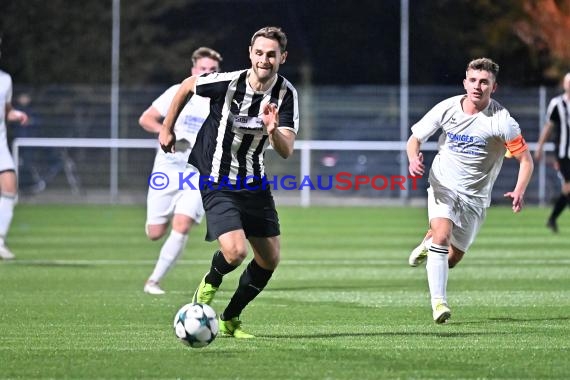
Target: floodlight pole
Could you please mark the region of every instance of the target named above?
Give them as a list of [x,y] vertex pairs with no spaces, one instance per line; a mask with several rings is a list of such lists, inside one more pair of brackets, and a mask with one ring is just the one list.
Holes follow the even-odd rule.
[[[119,68],[120,46],[120,0],[113,0],[112,5],[112,46],[111,69],[111,89],[110,136],[112,140],[118,139],[119,135]],[[110,199],[111,203],[116,203],[118,196],[118,147],[115,146],[110,148]]]
[[[409,0],[401,0],[401,26],[400,59],[400,141],[407,141],[408,137],[408,129],[409,117],[408,113],[409,107]],[[407,155],[405,151],[400,151],[400,172],[405,178],[407,175]],[[409,197],[409,189],[405,187],[400,192],[400,199],[406,199]]]
[[[538,202],[539,206],[545,206],[546,194],[545,190],[546,182],[546,161],[543,159],[538,162]],[[543,86],[539,86],[539,116],[538,114],[539,121],[539,133],[541,133],[546,121],[545,119],[546,109],[546,88]]]

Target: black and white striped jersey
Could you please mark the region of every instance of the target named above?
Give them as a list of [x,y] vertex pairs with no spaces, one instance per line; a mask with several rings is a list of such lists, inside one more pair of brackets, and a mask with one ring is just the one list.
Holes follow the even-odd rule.
[[218,183],[227,181],[233,184],[245,180],[249,183],[253,178],[260,179],[265,175],[264,162],[264,153],[269,141],[261,116],[263,107],[268,103],[276,103],[279,113],[279,128],[289,129],[297,133],[299,126],[299,111],[297,93],[292,84],[280,75],[276,75],[273,83],[267,91],[261,92],[252,89],[247,80],[250,70],[243,70],[234,72],[205,74],[197,78],[194,94],[210,98],[210,113],[199,132],[188,162],[199,169],[201,177],[210,176],[212,181]]
[[553,132],[555,147],[555,153],[559,159],[566,159],[570,158],[570,102],[565,100],[563,94],[555,97],[551,100],[547,109],[546,120],[551,122],[554,128]]

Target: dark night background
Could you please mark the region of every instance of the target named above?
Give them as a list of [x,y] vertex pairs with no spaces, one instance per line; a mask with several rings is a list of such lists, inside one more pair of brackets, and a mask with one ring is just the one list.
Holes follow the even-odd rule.
[[[197,46],[207,45],[219,50],[225,58],[223,68],[228,71],[248,66],[247,49],[251,34],[264,25],[280,25],[289,36],[289,60],[282,68],[282,73],[295,83],[301,80],[301,67],[310,68],[312,84],[398,84],[400,79],[400,0],[325,1],[309,0],[233,0],[185,1],[121,0],[121,83],[127,85],[173,83],[185,77],[189,68],[188,57]],[[544,74],[553,61],[545,49],[523,43],[514,31],[513,24],[526,17],[521,7],[524,1],[410,0],[410,85],[430,84],[441,85],[458,84],[462,79],[467,61],[478,56],[490,56],[501,65],[500,81],[504,84],[519,86],[553,83],[553,78]],[[27,84],[74,83],[106,83],[110,82],[111,50],[111,17],[112,1],[89,0],[80,2],[69,0],[3,0],[0,19],[3,38],[1,68],[11,73],[16,83]]]

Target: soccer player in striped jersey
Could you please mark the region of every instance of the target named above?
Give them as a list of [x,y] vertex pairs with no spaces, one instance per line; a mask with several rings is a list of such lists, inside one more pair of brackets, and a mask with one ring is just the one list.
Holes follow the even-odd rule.
[[498,64],[487,58],[480,58],[472,61],[467,65],[466,76],[463,82],[466,94],[452,97],[437,104],[418,122],[412,127],[412,133],[407,144],[407,152],[410,174],[416,176],[424,175],[425,167],[420,149],[422,144],[439,129],[443,131],[444,141],[433,161],[429,175],[428,202],[428,215],[430,226],[431,242],[427,243],[427,276],[431,298],[432,316],[436,323],[444,323],[452,316],[447,300],[447,282],[449,269],[459,262],[472,244],[486,217],[486,208],[490,206],[492,188],[500,171],[505,153],[505,146],[519,163],[519,172],[514,191],[507,192],[504,196],[512,199],[512,209],[516,213],[522,210],[525,191],[533,173],[533,161],[518,124],[505,108],[490,97],[497,87]]
[[14,254],[10,251],[6,245],[6,239],[12,220],[17,197],[17,179],[15,171],[15,164],[8,147],[7,140],[6,121],[15,122],[19,123],[24,127],[28,122],[28,114],[12,107],[12,77],[7,73],[0,70],[0,258],[7,260],[15,258]]
[[[166,274],[172,267],[185,248],[190,231],[194,224],[199,224],[204,214],[200,193],[189,186],[180,186],[176,180],[181,172],[186,177],[197,170],[187,163],[192,146],[195,142],[197,134],[209,112],[209,99],[199,96],[195,96],[186,104],[176,122],[174,128],[176,136],[176,153],[168,154],[159,149],[156,154],[152,173],[165,173],[169,179],[168,187],[156,189],[149,185],[147,199],[147,216],[145,230],[148,238],[152,240],[158,240],[166,234],[170,221],[172,225],[171,231],[161,247],[158,259],[152,272],[145,284],[143,289],[146,294],[161,295],[165,293],[159,284]],[[172,86],[156,99],[143,113],[139,119],[139,123],[143,129],[149,132],[158,134],[162,126],[161,122],[165,117],[171,102],[180,85],[176,84]],[[191,75],[197,75],[219,71],[222,58],[218,52],[208,47],[200,47],[194,51],[191,57],[192,64]],[[193,185],[198,187],[198,179],[194,177]]]
[[236,290],[220,317],[220,331],[225,335],[237,338],[254,338],[243,330],[240,316],[244,308],[265,288],[280,260],[280,227],[274,201],[265,174],[264,153],[269,144],[282,158],[287,158],[293,153],[294,143],[299,126],[299,113],[297,93],[292,84],[277,72],[287,58],[287,37],[279,27],[267,26],[253,33],[249,48],[251,68],[233,72],[217,73],[189,77],[183,81],[170,107],[159,136],[160,144],[165,152],[173,152],[175,138],[173,127],[181,108],[194,94],[210,98],[210,113],[199,132],[188,162],[199,170],[202,196],[207,222],[207,241],[217,240],[220,248],[213,255],[210,269],[203,278],[193,297],[194,302],[210,304],[222,282],[223,276],[233,271],[245,260],[248,253],[247,241],[253,249],[253,258],[242,273]]
[[557,234],[558,230],[557,219],[570,202],[570,71],[563,77],[563,85],[564,93],[555,97],[551,100],[547,109],[546,118],[546,122],[540,136],[535,153],[535,159],[539,160],[542,158],[544,145],[551,136],[554,137],[556,160],[556,167],[563,181],[562,186],[561,193],[554,205],[546,224],[548,228]]

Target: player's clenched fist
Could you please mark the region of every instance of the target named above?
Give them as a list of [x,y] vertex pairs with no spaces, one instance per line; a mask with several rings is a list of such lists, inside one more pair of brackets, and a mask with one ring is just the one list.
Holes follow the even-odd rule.
[[159,134],[159,141],[161,149],[166,153],[174,153],[175,151],[175,144],[176,138],[175,133],[165,128],[162,128]]

